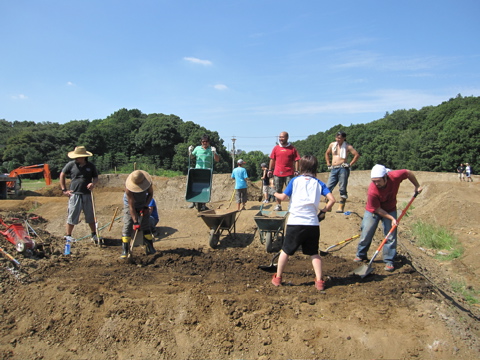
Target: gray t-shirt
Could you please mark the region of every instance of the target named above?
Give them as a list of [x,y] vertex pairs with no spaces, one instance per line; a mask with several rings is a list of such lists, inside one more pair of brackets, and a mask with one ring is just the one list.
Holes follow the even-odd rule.
[[78,165],[73,159],[72,161],[68,162],[62,170],[62,174],[63,173],[71,178],[70,190],[75,194],[90,194],[90,190],[87,189],[87,185],[92,182],[93,178],[98,178],[98,173],[95,165],[87,161],[85,165],[83,166]]

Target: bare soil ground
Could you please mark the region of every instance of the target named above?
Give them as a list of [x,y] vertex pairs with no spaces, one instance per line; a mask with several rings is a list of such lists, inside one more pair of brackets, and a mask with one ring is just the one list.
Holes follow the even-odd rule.
[[[315,290],[310,259],[299,253],[292,257],[284,277],[285,285],[277,288],[270,284],[271,272],[260,270],[258,265],[270,265],[274,253],[268,253],[260,240],[254,217],[260,209],[258,184],[250,184],[248,209],[237,214],[235,239],[223,232],[217,249],[209,247],[210,229],[184,199],[186,178],[155,178],[155,193],[160,215],[155,243],[157,254],[145,256],[140,247],[136,248],[133,265],[120,259],[122,194],[126,175],[102,175],[100,185],[95,192],[96,211],[105,247],[97,247],[90,241],[88,227],[84,222],[75,227],[74,236],[79,240],[73,244],[71,257],[62,255],[67,202],[56,187],[47,187],[36,193],[29,192],[20,199],[0,200],[0,214],[6,222],[39,216],[29,222],[41,238],[38,242],[51,243],[50,252],[28,257],[18,253],[0,234],[0,246],[21,262],[21,272],[7,271],[8,260],[0,260],[0,359],[363,359],[452,359],[479,359],[480,309],[450,289],[453,281],[464,282],[473,289],[480,290],[480,272],[479,177],[474,177],[474,183],[461,183],[454,174],[418,172],[417,176],[426,189],[414,202],[410,216],[404,218],[399,228],[399,253],[394,273],[384,272],[380,254],[374,264],[374,272],[363,279],[351,273],[359,266],[352,261],[357,242],[353,241],[334,249],[324,258],[323,265],[328,287],[322,293]],[[363,212],[369,172],[353,171],[350,178],[348,210],[350,215],[329,213],[321,226],[321,245],[322,249],[358,234]],[[466,250],[462,257],[449,263],[433,259],[434,252],[418,247],[409,229],[412,223],[418,220],[445,226],[459,238]],[[233,189],[232,181],[228,175],[214,175],[211,207],[219,213],[237,208],[235,203],[230,205]],[[399,208],[413,196],[413,186],[406,180],[399,191]],[[383,238],[379,229],[370,256]],[[119,210],[110,232],[108,227],[118,206]],[[325,182],[328,174],[319,174]]]

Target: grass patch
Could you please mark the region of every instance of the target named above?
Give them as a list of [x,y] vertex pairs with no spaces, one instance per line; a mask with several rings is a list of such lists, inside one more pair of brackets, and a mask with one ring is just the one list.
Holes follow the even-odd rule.
[[[412,210],[416,209],[415,208],[412,203],[409,208],[406,212],[404,216],[406,217],[410,216]],[[407,203],[406,201],[402,203],[400,208],[402,212],[407,206],[408,204],[408,201]]]
[[[22,178],[21,181],[21,189],[24,191],[35,191],[43,188],[47,186],[45,182],[45,179],[28,179]],[[54,179],[53,181],[52,179],[52,184],[55,183]]]
[[452,260],[459,257],[463,254],[463,248],[458,240],[449,230],[444,227],[433,225],[420,221],[413,224],[412,230],[417,240],[417,245],[423,247],[435,250],[437,250],[436,258],[440,260]]
[[452,288],[454,292],[459,294],[463,296],[466,301],[470,304],[478,304],[480,303],[480,299],[479,298],[480,292],[472,288],[474,287],[468,286],[464,283],[466,282],[460,282],[456,281],[451,283]]

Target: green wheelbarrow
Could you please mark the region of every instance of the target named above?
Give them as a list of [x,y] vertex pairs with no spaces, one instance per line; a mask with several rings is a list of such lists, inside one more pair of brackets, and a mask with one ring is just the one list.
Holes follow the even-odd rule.
[[278,244],[283,245],[285,221],[288,213],[288,211],[271,211],[263,210],[263,205],[262,205],[259,212],[253,217],[255,221],[259,230],[260,242],[265,245],[266,249],[268,253],[274,252],[274,242],[280,243]]
[[202,204],[210,203],[211,194],[213,173],[213,169],[190,168],[190,157],[189,159],[189,168],[188,172],[185,198],[187,202],[191,202],[195,203],[198,210],[200,211]]

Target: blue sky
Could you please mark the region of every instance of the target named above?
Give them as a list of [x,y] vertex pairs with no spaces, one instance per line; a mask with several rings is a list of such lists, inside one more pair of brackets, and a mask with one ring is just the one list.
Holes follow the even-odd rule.
[[154,113],[174,114],[186,121],[192,121],[220,134],[228,148],[234,135],[237,149],[269,153],[281,131],[288,131],[293,142],[338,124],[366,123],[380,118],[387,112],[439,104],[460,93],[464,96],[480,96],[480,21],[480,0],[331,1],[234,0],[134,0],[19,0],[0,2],[0,119],[64,123],[72,120],[103,119],[121,108],[138,109],[147,114]]

